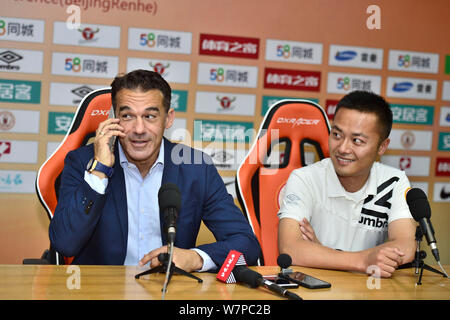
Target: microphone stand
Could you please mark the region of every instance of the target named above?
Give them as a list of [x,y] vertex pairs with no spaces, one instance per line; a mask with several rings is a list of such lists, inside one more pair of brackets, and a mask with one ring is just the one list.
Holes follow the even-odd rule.
[[[425,251],[420,249],[420,245],[423,237],[423,233],[420,227],[421,226],[417,226],[415,235],[415,239],[417,243],[417,246],[414,260],[412,262],[399,266],[398,270],[399,269],[404,269],[414,267],[415,269],[415,274],[419,274],[417,285],[421,285],[421,283],[423,273],[423,269],[436,273],[448,278],[448,276],[442,272],[437,270],[430,266],[424,263],[423,259],[425,259],[427,255]],[[420,275],[419,272],[419,267],[420,269]]]
[[178,274],[183,275],[196,280],[202,284],[203,280],[179,268],[173,263],[172,259],[173,249],[173,245],[170,245],[169,253],[161,253],[158,255],[158,259],[161,263],[161,265],[143,272],[135,276],[135,279],[139,279],[140,277],[148,274],[159,273],[166,273],[166,276],[164,286],[162,290],[163,294],[162,298],[164,299],[165,292],[173,274]]
[[168,247],[169,255],[168,261],[168,265],[166,269],[166,275],[162,291],[162,300],[166,299],[165,298],[165,294],[167,291],[167,287],[169,283],[170,279],[172,275],[170,271],[168,273],[167,270],[171,270],[172,265],[173,261],[173,250],[174,248],[173,243],[169,243]]

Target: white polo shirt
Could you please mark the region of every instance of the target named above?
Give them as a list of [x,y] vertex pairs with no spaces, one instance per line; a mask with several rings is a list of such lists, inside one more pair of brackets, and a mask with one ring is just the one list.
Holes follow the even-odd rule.
[[404,172],[395,168],[376,162],[372,166],[368,181],[359,191],[352,193],[346,192],[339,181],[330,158],[326,158],[319,162],[294,170],[290,175],[285,188],[284,195],[278,215],[279,219],[290,218],[300,221],[305,218],[309,221],[318,239],[324,246],[345,251],[359,251],[374,247],[386,241],[388,233],[388,224],[400,218],[412,218],[406,200],[406,192],[410,186],[409,181]]

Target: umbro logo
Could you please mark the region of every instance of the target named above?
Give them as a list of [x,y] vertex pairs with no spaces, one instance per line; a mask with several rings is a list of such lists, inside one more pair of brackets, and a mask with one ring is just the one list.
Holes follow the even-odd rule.
[[86,95],[92,91],[93,91],[93,89],[85,85],[76,88],[71,90],[72,94],[73,93],[81,98],[82,98]]
[[361,215],[360,219],[358,223],[380,229],[387,228],[388,224],[387,217],[385,218],[373,217]]
[[228,169],[232,168],[232,164],[228,163],[226,162],[228,162],[234,158],[232,154],[227,152],[223,150],[218,150],[220,151],[215,151],[210,154],[211,158],[214,159],[215,165],[217,168],[224,169]]
[[21,68],[17,65],[11,65],[11,64],[20,60],[24,57],[12,51],[7,50],[9,51],[4,51],[0,53],[0,61],[5,63],[7,64],[1,64],[0,62],[0,71],[3,70],[11,71],[12,70],[16,70],[17,72]]
[[20,55],[12,51],[8,51],[10,50],[0,53],[0,60],[8,64],[8,65],[14,62],[21,60],[23,57]]
[[73,104],[79,104],[84,97],[93,90],[93,89],[88,86],[84,85],[80,87],[78,87],[76,88],[71,90],[72,93],[81,98],[77,98],[73,99]]
[[233,155],[223,150],[218,150],[220,151],[215,151],[211,153],[211,157],[217,161],[224,163],[230,160],[231,159],[233,159]]
[[377,187],[377,195],[369,195],[365,200],[361,212],[361,217],[358,223],[375,228],[386,228],[388,224],[388,212],[392,205],[390,201],[392,197],[393,193],[393,187],[399,179],[398,177],[392,177]]

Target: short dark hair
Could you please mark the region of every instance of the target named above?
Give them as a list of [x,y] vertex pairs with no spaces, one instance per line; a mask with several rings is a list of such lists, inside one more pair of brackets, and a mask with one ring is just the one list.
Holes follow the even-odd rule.
[[339,101],[335,110],[335,116],[340,108],[344,108],[358,111],[364,113],[372,113],[376,115],[378,119],[380,132],[381,141],[383,141],[389,137],[392,128],[393,116],[390,106],[383,97],[372,92],[366,91],[353,91],[346,95]]
[[152,71],[140,69],[139,70],[135,70],[123,75],[117,75],[111,84],[111,88],[112,104],[115,111],[116,107],[116,96],[118,92],[122,89],[126,89],[133,90],[138,89],[144,92],[152,90],[159,90],[163,95],[163,105],[167,113],[170,108],[171,100],[171,87],[167,82],[159,73]]

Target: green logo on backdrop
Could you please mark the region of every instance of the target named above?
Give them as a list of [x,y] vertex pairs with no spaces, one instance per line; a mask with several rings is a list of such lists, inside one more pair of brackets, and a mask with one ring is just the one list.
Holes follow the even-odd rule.
[[41,82],[36,81],[14,80],[4,79],[0,79],[0,102],[23,103],[40,104]]
[[194,141],[206,141],[210,142],[214,141],[233,142],[246,142],[250,143],[252,139],[253,135],[253,122],[239,122],[225,121],[203,120],[194,120]]
[[303,99],[308,100],[313,102],[318,103],[319,100],[318,99],[308,98],[297,98],[289,97],[271,96],[263,96],[262,106],[261,115],[264,116],[272,105],[281,100],[286,99],[294,100],[297,99]]
[[172,90],[171,102],[171,106],[175,111],[186,112],[187,108],[187,102],[188,92],[184,90]]
[[391,108],[393,115],[393,122],[396,123],[421,124],[424,125],[433,125],[434,107],[430,106],[400,105],[402,104],[391,104]]
[[450,74],[450,55],[446,55],[445,66],[445,72],[446,74]]
[[74,113],[60,112],[49,112],[48,123],[48,134],[61,134],[65,135],[68,131],[70,128],[74,115]]
[[441,132],[440,131],[439,136],[438,150],[443,151],[450,151],[450,132]]

